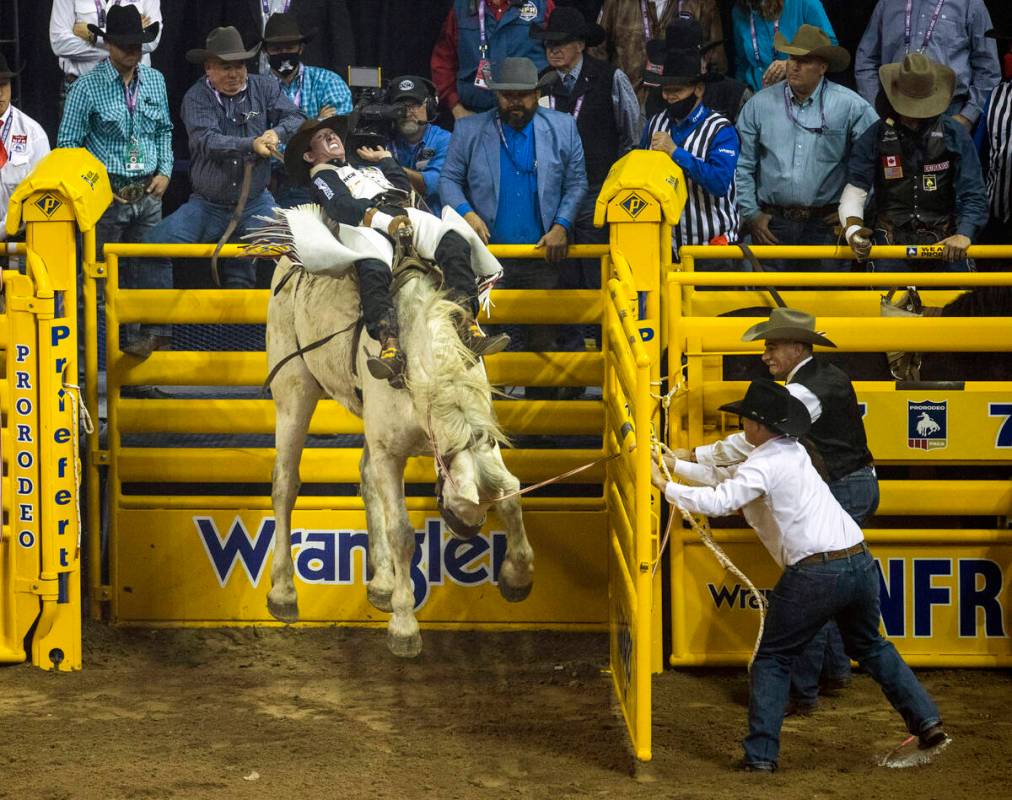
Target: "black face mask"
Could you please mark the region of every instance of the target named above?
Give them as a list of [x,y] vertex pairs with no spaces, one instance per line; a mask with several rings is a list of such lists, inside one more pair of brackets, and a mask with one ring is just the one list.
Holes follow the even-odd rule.
[[287,77],[299,67],[300,61],[300,53],[280,53],[278,54],[269,54],[268,57],[271,69],[277,72],[283,77]]
[[688,97],[668,104],[668,112],[672,119],[679,121],[683,120],[688,117],[697,102],[697,98],[695,94],[690,94]]

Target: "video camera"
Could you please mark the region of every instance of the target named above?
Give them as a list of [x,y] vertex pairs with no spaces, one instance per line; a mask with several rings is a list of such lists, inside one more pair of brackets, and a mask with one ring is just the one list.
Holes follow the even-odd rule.
[[349,72],[349,82],[355,102],[348,121],[348,136],[345,145],[348,152],[353,153],[360,147],[386,147],[395,137],[397,123],[406,117],[406,108],[403,103],[391,104],[386,101],[389,95],[389,81],[383,81],[380,68],[350,67]]

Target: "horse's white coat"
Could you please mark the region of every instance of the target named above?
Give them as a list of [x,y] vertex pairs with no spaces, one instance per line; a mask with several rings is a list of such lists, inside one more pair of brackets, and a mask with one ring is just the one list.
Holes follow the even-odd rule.
[[[320,397],[329,396],[363,418],[366,442],[361,462],[361,489],[366,508],[372,578],[367,588],[371,604],[392,614],[388,628],[388,644],[395,655],[414,656],[421,650],[421,638],[415,617],[410,565],[416,542],[404,502],[403,470],[408,457],[431,452],[430,437],[442,455],[453,454],[443,493],[443,505],[468,526],[479,523],[495,499],[519,489],[519,482],[504,466],[499,445],[505,439],[494,416],[490,388],[482,363],[476,363],[460,341],[453,318],[460,309],[437,292],[425,277],[407,280],[397,297],[402,346],[408,358],[408,390],[397,390],[371,377],[365,364],[367,349],[375,354],[379,345],[363,332],[358,352],[352,353],[352,332],[339,335],[326,345],[289,361],[276,375],[271,386],[276,409],[276,453],[272,492],[276,528],[268,605],[271,615],[287,623],[299,619],[291,549],[291,512],[299,490],[299,463],[310,419]],[[289,280],[270,300],[267,330],[268,368],[299,348],[353,324],[360,314],[358,291],[351,275],[338,278],[302,273]],[[499,574],[499,590],[510,602],[525,599],[533,583],[533,553],[523,527],[519,498],[513,497],[498,504],[497,512],[507,531],[507,553]],[[291,263],[282,257],[275,273],[272,290],[288,271]],[[351,371],[352,357],[357,361],[357,380]],[[361,388],[362,401],[355,395],[356,384]]]

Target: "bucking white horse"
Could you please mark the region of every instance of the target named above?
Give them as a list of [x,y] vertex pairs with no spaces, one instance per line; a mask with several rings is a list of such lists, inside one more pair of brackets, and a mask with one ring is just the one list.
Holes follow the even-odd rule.
[[926,436],[940,431],[940,425],[934,420],[930,416],[927,412],[922,412],[917,422],[916,429],[919,436]]
[[[349,273],[338,277],[298,270],[289,275],[292,263],[282,256],[273,277],[267,328],[268,367],[277,370],[270,384],[276,409],[276,458],[272,478],[272,501],[276,524],[267,610],[278,620],[290,623],[299,619],[291,545],[291,513],[300,487],[299,464],[310,420],[318,401],[327,395],[364,420],[365,442],[360,463],[361,493],[365,503],[371,572],[367,593],[372,606],[392,614],[388,627],[388,647],[397,656],[413,657],[421,651],[421,638],[415,614],[410,567],[417,540],[405,506],[403,471],[408,457],[436,452],[449,474],[436,477],[437,497],[441,514],[454,535],[465,538],[477,535],[493,503],[507,531],[507,551],[498,576],[499,591],[508,602],[525,600],[533,584],[533,551],[526,537],[518,495],[519,483],[504,464],[499,446],[507,441],[494,414],[491,389],[483,366],[460,341],[454,317],[461,311],[437,289],[432,278],[420,272],[409,273],[396,295],[402,345],[407,357],[407,389],[393,389],[386,380],[375,380],[366,368],[367,349],[375,352],[379,346],[363,331],[355,332],[361,308],[356,283]],[[281,363],[298,349],[340,331],[324,345]]]

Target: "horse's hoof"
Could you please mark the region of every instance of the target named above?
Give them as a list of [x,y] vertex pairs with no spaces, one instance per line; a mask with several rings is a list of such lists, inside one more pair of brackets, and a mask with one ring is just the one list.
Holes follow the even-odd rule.
[[500,580],[498,586],[500,592],[502,596],[507,602],[514,603],[520,602],[526,599],[529,595],[533,587],[533,581],[521,586],[514,586]]
[[416,632],[407,636],[399,636],[388,631],[387,640],[388,648],[393,655],[402,658],[413,658],[419,655],[422,649],[422,641],[420,632]]
[[288,602],[275,602],[268,595],[268,600],[267,605],[269,613],[277,620],[287,624],[298,622],[299,618],[299,613],[297,600]]
[[384,590],[373,587],[371,583],[367,588],[367,596],[370,603],[374,608],[384,612],[392,612],[392,590]]

